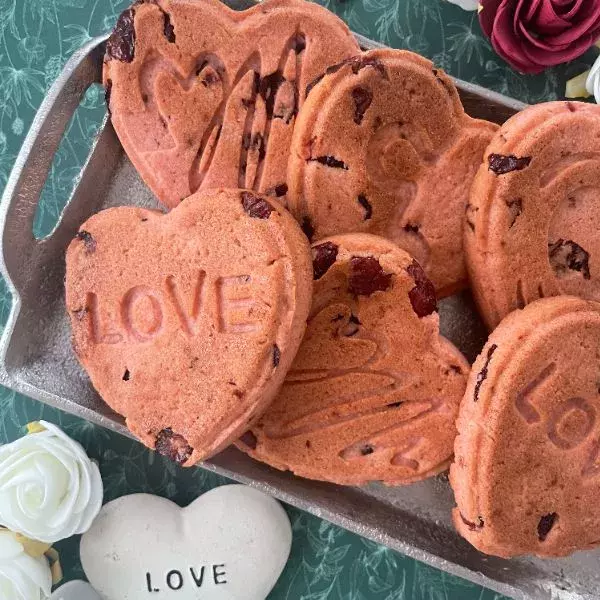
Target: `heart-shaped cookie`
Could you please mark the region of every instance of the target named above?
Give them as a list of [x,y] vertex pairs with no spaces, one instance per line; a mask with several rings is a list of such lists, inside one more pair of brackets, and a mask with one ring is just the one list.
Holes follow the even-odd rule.
[[464,236],[466,257],[478,306],[491,330],[510,312],[540,298],[565,294],[600,301],[600,236],[598,232],[600,207],[600,106],[578,102],[552,102],[532,106],[514,116],[503,125],[486,151],[485,161],[475,179],[470,199]]
[[430,61],[411,52],[382,49],[368,52],[331,68],[311,89],[295,127],[288,173],[288,202],[300,222],[313,231],[315,241],[330,235],[351,232],[366,232],[383,236],[397,243],[419,261],[441,296],[452,293],[465,284],[467,279],[462,246],[464,214],[472,181],[481,163],[484,151],[497,128],[495,124],[471,118],[465,113],[452,80],[443,71],[435,69]]
[[211,490],[183,509],[167,499],[145,494],[136,494],[120,498],[105,505],[92,527],[82,538],[80,550],[82,564],[87,577],[105,600],[139,600],[146,597],[158,600],[264,600],[278,579],[287,561],[291,547],[292,535],[288,517],[279,502],[254,489],[239,485],[226,485]]
[[458,506],[453,513],[458,532],[484,553],[507,557],[531,553],[543,557],[560,556],[600,544],[600,512],[597,505],[600,488],[600,396],[598,391],[600,367],[600,303],[562,296],[538,301],[510,314],[492,334],[473,367],[457,424],[459,432],[450,478]]
[[259,190],[283,197],[286,192],[286,170],[290,143],[298,109],[302,106],[306,85],[328,66],[360,52],[359,47],[345,24],[326,9],[304,0],[267,0],[246,11],[233,11],[217,0],[148,0],[137,3],[122,14],[107,45],[104,78],[113,125],[128,155],[145,181],[163,203],[172,208],[199,188],[236,187]]
[[73,581],[63,585],[54,592],[50,598],[50,600],[102,600],[98,594],[87,582],[81,581]]
[[312,293],[312,269],[308,244],[300,228],[286,210],[253,193],[239,190],[215,190],[192,196],[168,215],[135,207],[108,209],[87,220],[67,251],[66,302],[72,325],[75,351],[103,399],[126,419],[127,426],[148,446],[187,466],[209,457],[242,433],[250,420],[259,415],[277,393],[303,336]]
[[390,484],[408,483],[434,475],[447,468],[451,458],[456,431],[454,423],[467,381],[469,365],[458,350],[440,335],[434,288],[415,259],[387,240],[366,234],[349,234],[329,238],[313,246],[315,292],[306,334],[280,394],[256,425],[238,441],[238,446],[259,460],[305,477],[355,485],[377,480]]

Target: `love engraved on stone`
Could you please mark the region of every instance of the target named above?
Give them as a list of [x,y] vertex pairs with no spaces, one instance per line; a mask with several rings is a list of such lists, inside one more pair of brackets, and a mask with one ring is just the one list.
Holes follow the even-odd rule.
[[157,578],[150,572],[146,572],[146,591],[150,593],[158,593],[162,591],[160,585],[164,585],[166,589],[175,591],[182,590],[191,585],[193,588],[201,588],[206,584],[223,585],[227,584],[227,573],[225,564],[214,564],[210,565],[203,565],[197,568],[189,567],[188,571],[182,571],[177,569],[173,569],[167,572],[164,578]]
[[120,299],[117,306],[108,306],[93,292],[87,293],[84,313],[89,316],[89,335],[93,344],[116,344],[125,340],[142,343],[154,340],[166,329],[168,323],[175,323],[189,337],[199,334],[201,320],[206,316],[220,334],[244,334],[258,332],[262,326],[259,319],[253,315],[254,310],[260,303],[254,298],[252,277],[246,274],[211,278],[201,269],[196,275],[194,288],[191,294],[183,294],[176,277],[169,274],[160,290],[143,284],[132,286]]

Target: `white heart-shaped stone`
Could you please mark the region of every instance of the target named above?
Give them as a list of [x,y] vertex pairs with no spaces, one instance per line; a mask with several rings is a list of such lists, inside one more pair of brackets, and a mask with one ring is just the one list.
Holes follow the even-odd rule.
[[102,600],[93,588],[87,583],[83,581],[72,581],[62,586],[51,595],[50,600]]
[[88,580],[105,600],[214,600],[264,600],[277,581],[287,561],[291,547],[292,533],[287,514],[277,501],[257,490],[241,485],[226,485],[211,490],[183,509],[167,499],[147,494],[135,494],[120,498],[105,505],[89,531],[82,537],[80,549],[81,561]]

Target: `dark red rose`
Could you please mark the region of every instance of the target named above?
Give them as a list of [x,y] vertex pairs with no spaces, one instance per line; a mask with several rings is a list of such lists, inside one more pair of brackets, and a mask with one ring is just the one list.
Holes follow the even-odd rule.
[[575,59],[584,53],[600,36],[600,0],[480,0],[481,6],[479,17],[482,28],[491,41],[495,51],[516,69],[523,73],[538,73],[549,67]]

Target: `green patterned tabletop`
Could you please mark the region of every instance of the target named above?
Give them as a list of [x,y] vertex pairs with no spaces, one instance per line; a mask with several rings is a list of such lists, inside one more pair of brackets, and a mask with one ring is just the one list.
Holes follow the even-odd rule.
[[[285,570],[270,598],[292,600],[422,600],[488,600],[502,598],[493,592],[451,576],[368,541],[299,510],[288,508],[294,531],[292,554]],[[566,80],[588,68],[595,56],[594,50],[575,62],[534,77],[520,76],[494,54],[480,30],[475,12],[468,12],[443,0],[325,0],[325,4],[347,21],[353,30],[397,48],[407,48],[425,55],[452,74],[530,103],[561,98]],[[109,30],[129,0],[0,0],[0,190],[4,185],[40,101],[71,53],[91,38]],[[105,486],[105,501],[132,492],[144,492],[167,496],[183,506],[208,489],[227,481],[200,468],[183,470],[135,442],[0,387],[0,443],[22,436],[26,422],[43,419],[59,424],[70,435],[81,442],[91,456],[99,462]],[[71,124],[52,167],[35,222],[36,236],[49,234],[71,190],[104,111],[102,90],[91,87]],[[76,538],[57,544],[67,580],[83,578]],[[0,322],[5,323],[11,302],[4,284],[0,281]]]

